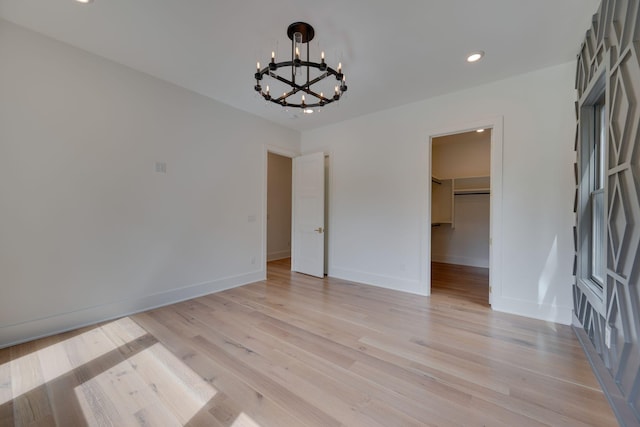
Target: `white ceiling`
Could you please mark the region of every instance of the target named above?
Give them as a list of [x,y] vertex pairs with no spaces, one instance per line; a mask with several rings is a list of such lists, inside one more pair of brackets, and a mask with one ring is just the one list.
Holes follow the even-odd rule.
[[[574,60],[600,0],[320,0],[97,0],[86,6],[71,0],[0,0],[0,17],[33,30],[294,129],[307,130],[343,120],[557,64]],[[304,20],[314,26],[317,35],[312,42],[312,56],[324,50],[329,64],[335,66],[341,60],[349,88],[343,100],[311,115],[302,115],[297,109],[289,111],[259,99],[253,89],[256,60],[266,64],[273,49],[284,55],[291,48],[286,33],[288,24]],[[466,54],[483,49],[487,56],[478,64],[466,64]]]

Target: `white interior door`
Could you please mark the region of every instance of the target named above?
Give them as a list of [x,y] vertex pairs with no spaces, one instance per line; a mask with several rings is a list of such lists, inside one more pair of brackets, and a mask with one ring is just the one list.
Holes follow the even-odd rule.
[[324,277],[324,173],[325,165],[323,153],[315,153],[294,158],[293,163],[293,239],[292,270],[318,277]]

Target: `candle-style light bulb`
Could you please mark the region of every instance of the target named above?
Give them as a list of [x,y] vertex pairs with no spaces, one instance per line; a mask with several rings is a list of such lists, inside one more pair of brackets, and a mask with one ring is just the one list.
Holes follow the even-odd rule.
[[335,94],[338,94],[339,92],[339,86],[336,85],[335,88]]
[[299,47],[296,47],[295,51],[296,59],[299,59],[300,58],[300,54]]
[[341,63],[338,64],[338,70],[337,68],[338,73],[341,73],[342,67]]
[[269,70],[271,71],[275,71],[278,67],[275,61],[275,51],[272,51],[271,56],[271,60],[268,66]]
[[260,62],[257,62],[257,70],[259,73],[260,69]]
[[266,94],[269,94],[269,85],[267,85],[266,88]]
[[325,60],[325,53],[323,50],[321,53],[321,60],[319,69],[322,71],[324,71],[328,68],[327,67]]
[[305,102],[305,97],[306,96],[302,95],[301,100],[302,100],[302,104],[306,103]]

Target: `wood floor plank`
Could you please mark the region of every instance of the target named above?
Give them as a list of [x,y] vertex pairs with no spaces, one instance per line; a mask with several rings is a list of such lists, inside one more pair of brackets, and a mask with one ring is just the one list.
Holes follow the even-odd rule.
[[[305,372],[305,367],[293,358],[275,348],[273,344],[261,339],[259,331],[255,330],[244,336],[241,330],[231,324],[234,323],[242,325],[241,319],[236,319],[223,327],[228,334],[221,340],[216,332],[203,330],[203,335],[210,339],[215,339],[222,345],[226,344],[231,345],[226,347],[238,359],[251,359],[251,366],[260,367],[260,371],[265,373],[270,379],[290,388],[302,391],[306,390],[305,395],[309,395],[313,401],[320,401],[332,408],[335,412],[347,402],[359,401],[362,396],[348,396],[343,393],[337,381],[331,386],[321,388],[305,380],[305,378],[313,378],[318,382],[327,382],[328,378],[324,378],[317,372]],[[216,327],[225,322],[227,317],[233,319],[233,313],[229,312],[221,318],[212,313],[206,315],[214,321]],[[355,408],[345,407],[342,413],[350,414]],[[357,425],[355,420],[349,420],[349,425]],[[279,360],[279,364],[273,364],[269,360]],[[234,341],[230,341],[229,335],[235,336]],[[329,393],[322,389],[333,391]],[[247,324],[243,326],[251,326]]]
[[39,345],[36,341],[19,346],[12,347],[10,352],[11,356],[10,364],[14,414],[14,422],[16,426],[45,425],[53,421],[53,413],[46,390],[45,383],[37,353]]
[[191,427],[204,426],[211,426],[216,427],[231,426],[234,421],[238,418],[242,412],[242,408],[228,396],[219,391],[206,405],[202,407],[200,411],[185,424]]
[[[297,351],[297,347],[266,332],[259,327],[263,319],[236,315],[241,309],[233,304],[228,305],[219,300],[217,305],[213,298],[208,298],[205,307],[216,307],[216,312],[210,312],[206,317],[215,320],[216,326],[228,321],[235,326],[225,325],[225,329],[237,338],[245,336],[239,342],[244,348],[248,348],[255,354],[261,355],[270,360],[279,360],[280,364],[273,369],[273,379],[277,381],[279,377],[287,387],[302,391],[307,390],[305,394],[310,396],[313,401],[322,403],[321,409],[330,412],[344,424],[354,426],[363,425],[370,426],[387,425],[370,418],[364,406],[369,406],[372,400],[371,391],[355,385],[356,378],[347,370],[336,369],[335,365],[320,358],[314,357],[310,353]],[[385,406],[388,395],[382,400],[375,401],[378,406]],[[313,383],[309,383],[307,378],[314,378]],[[243,334],[240,329],[252,332]],[[192,311],[196,317],[197,312]]]
[[118,396],[109,396],[110,388],[108,386],[109,380],[101,376],[106,371],[111,369],[123,360],[114,343],[109,340],[100,329],[97,328],[64,343],[71,364],[79,385],[69,392],[73,398],[77,399],[88,425],[124,425],[128,421],[132,421],[128,417],[127,408],[119,407],[116,402]]
[[488,270],[434,263],[432,267],[432,296],[424,297],[331,278],[320,279],[291,272],[288,259],[269,263],[267,280],[47,338],[0,351],[0,425],[134,425],[155,426],[176,425],[226,427],[315,426],[557,426],[576,427],[617,425],[614,417],[571,328],[492,311],[488,304]]
[[[101,328],[117,347],[124,360],[118,366],[117,379],[120,383],[121,395],[126,398],[127,393],[132,404],[130,412],[136,420],[144,425],[160,420],[166,425],[184,425],[213,394],[213,390],[204,391],[200,385],[203,381],[182,364],[167,350],[154,339],[145,344],[148,333],[129,318],[123,318],[105,325]],[[141,344],[143,348],[137,351],[136,346]]]
[[12,381],[11,370],[11,357],[9,348],[0,349],[0,426],[10,426],[14,425],[14,417]]
[[[183,362],[200,375],[203,379],[217,390],[222,391],[237,403],[240,408],[263,427],[274,425],[298,425],[301,421],[297,419],[283,407],[276,404],[271,397],[264,395],[248,384],[232,371],[228,369],[219,361],[195,350],[188,342],[188,337],[182,336],[171,329],[176,324],[172,323],[165,323],[162,316],[156,316],[154,312],[137,314],[134,319],[147,330],[155,336]],[[167,310],[162,310],[164,315]],[[210,412],[215,413],[211,408]]]
[[[67,351],[63,344],[65,340],[60,336],[54,336],[45,338],[41,340],[42,347],[37,353],[43,374],[43,378],[46,387],[53,411],[54,416],[57,425],[68,425],[81,426],[86,425],[84,415],[77,399],[74,394],[68,392],[77,388],[81,384],[78,379],[73,373],[74,368],[69,359]],[[74,339],[70,335],[68,339]]]

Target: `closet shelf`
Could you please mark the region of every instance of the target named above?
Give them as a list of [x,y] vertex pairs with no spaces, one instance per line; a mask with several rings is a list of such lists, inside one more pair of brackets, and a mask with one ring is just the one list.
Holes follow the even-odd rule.
[[455,228],[455,195],[461,195],[484,194],[490,194],[490,176],[472,176],[462,177],[440,178],[432,176],[432,204],[431,209],[432,227],[436,227],[442,225],[450,225],[452,229]]

